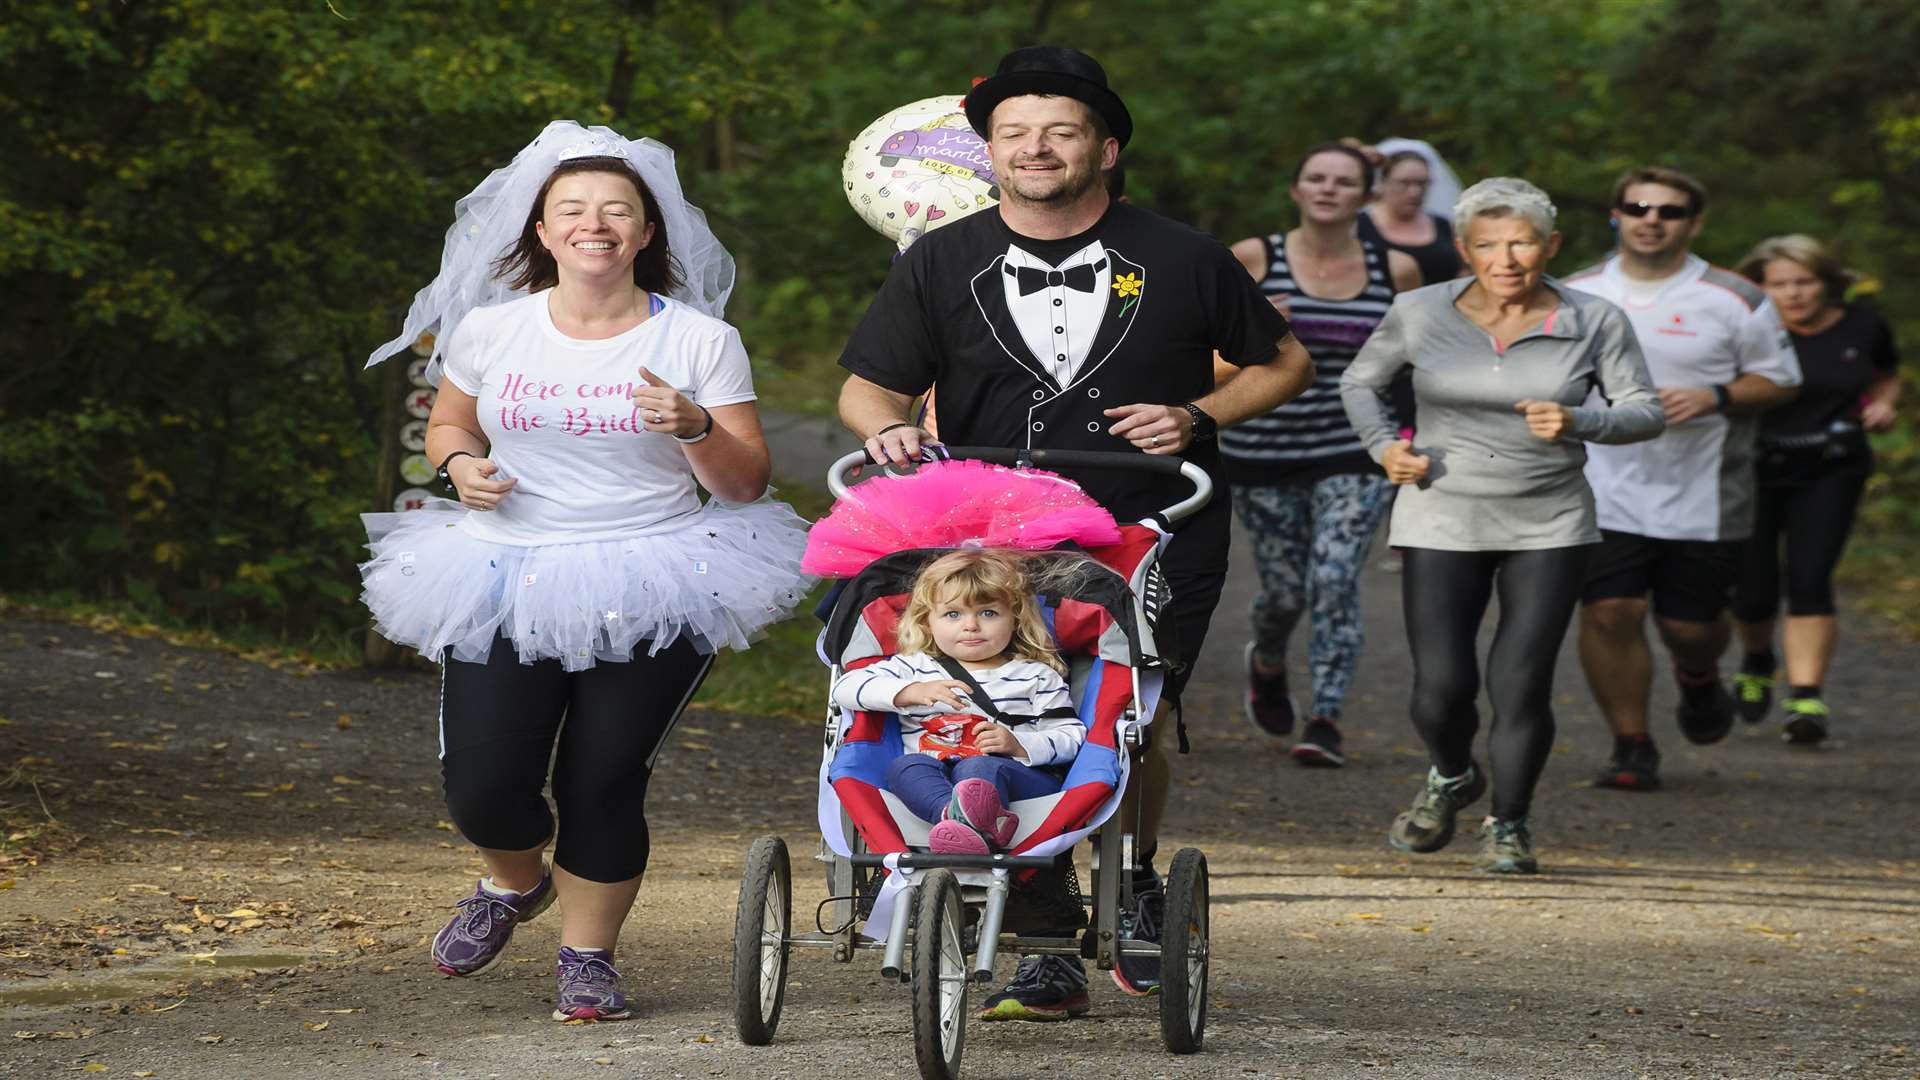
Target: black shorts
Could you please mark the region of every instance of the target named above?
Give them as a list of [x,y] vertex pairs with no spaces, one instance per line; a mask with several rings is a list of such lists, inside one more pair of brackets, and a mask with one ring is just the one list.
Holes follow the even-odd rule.
[[1660,617],[1692,622],[1711,622],[1719,619],[1730,605],[1733,586],[1739,571],[1743,541],[1697,541],[1662,539],[1602,529],[1602,542],[1593,549],[1581,598],[1583,603],[1620,598],[1646,599],[1651,593],[1652,609]]

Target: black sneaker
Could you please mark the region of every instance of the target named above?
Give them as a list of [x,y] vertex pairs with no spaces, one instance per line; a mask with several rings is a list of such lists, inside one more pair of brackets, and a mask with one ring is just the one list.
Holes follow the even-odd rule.
[[1246,717],[1263,734],[1276,738],[1285,736],[1293,730],[1297,711],[1289,693],[1284,670],[1273,674],[1261,674],[1255,666],[1255,643],[1249,642],[1245,650],[1245,666],[1248,683],[1245,706]]
[[1738,715],[1746,724],[1760,723],[1766,716],[1771,705],[1776,680],[1771,673],[1762,674],[1743,671],[1734,675],[1734,693]]
[[1782,734],[1785,742],[1801,745],[1813,745],[1825,740],[1829,733],[1829,709],[1821,699],[1814,697],[1791,697],[1781,702],[1786,719]]
[[1397,816],[1389,831],[1389,844],[1400,850],[1423,853],[1438,851],[1453,839],[1459,811],[1482,796],[1489,785],[1484,772],[1475,761],[1464,776],[1447,779],[1441,777],[1435,768],[1431,767],[1421,793],[1416,798],[1409,810]]
[[1343,741],[1337,726],[1329,720],[1315,718],[1308,721],[1299,740],[1290,752],[1294,760],[1303,766],[1314,767],[1342,767],[1346,762],[1342,755]]
[[1613,757],[1595,780],[1597,786],[1628,790],[1652,791],[1660,787],[1658,771],[1660,757],[1656,746],[1650,736],[1616,737]]
[[1085,969],[1078,957],[1037,955],[1021,957],[1013,979],[1000,991],[983,1002],[978,1016],[982,1020],[1056,1021],[1084,1015],[1090,1008]]
[[[1165,906],[1164,883],[1156,872],[1148,871],[1146,878],[1135,877],[1135,907],[1130,911],[1122,911],[1120,918],[1120,939],[1160,943]],[[1123,952],[1117,958],[1112,974],[1114,982],[1123,992],[1136,996],[1146,996],[1159,992],[1161,973],[1161,958],[1156,955],[1130,955]]]
[[1705,745],[1720,741],[1732,730],[1737,709],[1734,700],[1716,674],[1710,681],[1689,685],[1676,673],[1681,699],[1676,711],[1676,719],[1682,735],[1694,744]]

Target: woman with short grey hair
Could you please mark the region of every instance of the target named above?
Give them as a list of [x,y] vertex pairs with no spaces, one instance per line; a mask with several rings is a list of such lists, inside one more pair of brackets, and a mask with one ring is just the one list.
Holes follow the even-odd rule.
[[[1403,608],[1415,673],[1410,712],[1432,761],[1422,792],[1389,829],[1392,846],[1412,852],[1436,852],[1453,839],[1458,812],[1488,790],[1489,776],[1472,757],[1480,678],[1475,641],[1490,598],[1497,590],[1501,611],[1485,674],[1494,715],[1487,747],[1494,770],[1492,814],[1482,829],[1481,869],[1504,874],[1537,871],[1527,820],[1532,794],[1552,746],[1555,728],[1550,699],[1555,660],[1581,588],[1588,546],[1599,541],[1592,493],[1584,479],[1585,442],[1620,443],[1653,438],[1664,429],[1663,413],[1635,335],[1624,313],[1608,302],[1564,287],[1543,272],[1560,245],[1551,199],[1527,181],[1500,176],[1471,186],[1457,200],[1457,242],[1472,276],[1402,293],[1342,378],[1342,398],[1354,428],[1391,483],[1402,486],[1391,517],[1390,542],[1404,551]],[[1421,420],[1417,446],[1401,439],[1378,394],[1409,367]]]

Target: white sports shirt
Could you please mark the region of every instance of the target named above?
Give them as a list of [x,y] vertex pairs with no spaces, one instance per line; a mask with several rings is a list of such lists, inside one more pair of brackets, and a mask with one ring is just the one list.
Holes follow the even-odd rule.
[[[1635,330],[1656,388],[1709,387],[1728,383],[1745,374],[1758,374],[1781,386],[1798,386],[1803,378],[1791,341],[1766,295],[1748,279],[1690,254],[1682,269],[1647,294],[1632,287],[1615,257],[1565,279],[1566,285],[1600,297],[1624,308]],[[1653,440],[1621,445],[1588,444],[1585,473],[1596,499],[1598,525],[1604,529],[1660,539],[1703,541],[1743,540],[1751,533],[1754,485],[1754,443],[1759,414],[1709,414],[1673,426]]]

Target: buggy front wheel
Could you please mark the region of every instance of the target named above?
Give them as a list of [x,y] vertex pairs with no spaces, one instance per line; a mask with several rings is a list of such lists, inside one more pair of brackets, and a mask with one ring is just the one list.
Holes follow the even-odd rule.
[[1160,1017],[1163,1040],[1169,1052],[1189,1055],[1201,1048],[1206,1020],[1210,941],[1209,888],[1207,864],[1202,851],[1188,847],[1178,852],[1172,863],[1166,886],[1166,899],[1161,941]]
[[921,1076],[929,1080],[958,1080],[963,1050],[967,1007],[969,969],[963,941],[963,911],[959,882],[950,870],[938,869],[927,872],[917,892],[914,922],[912,1001],[915,1050]]
[[736,1030],[743,1044],[758,1046],[770,1044],[781,1017],[788,966],[791,901],[790,863],[787,848],[779,836],[763,836],[756,840],[749,851],[738,900],[731,963]]

